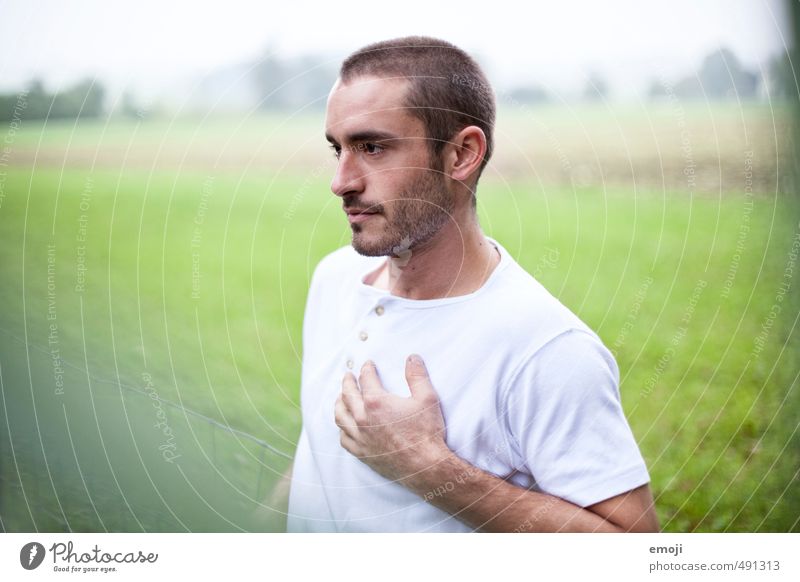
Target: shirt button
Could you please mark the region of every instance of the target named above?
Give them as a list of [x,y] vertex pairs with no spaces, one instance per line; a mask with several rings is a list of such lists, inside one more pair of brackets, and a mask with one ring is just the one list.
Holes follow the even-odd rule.
[[352,369],[354,365],[354,364],[353,360],[347,360],[346,365],[348,369]]
[[383,315],[385,311],[385,309],[382,305],[378,305],[375,309],[376,314],[379,316]]
[[365,341],[368,339],[368,335],[367,332],[363,331],[361,331],[359,335],[359,337],[361,341]]

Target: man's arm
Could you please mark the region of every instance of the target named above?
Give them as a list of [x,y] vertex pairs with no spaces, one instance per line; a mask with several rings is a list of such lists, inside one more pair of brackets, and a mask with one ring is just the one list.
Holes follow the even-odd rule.
[[585,509],[557,497],[521,488],[479,469],[450,452],[439,458],[430,457],[428,467],[403,480],[404,485],[429,502],[478,530],[497,532],[622,532],[627,531],[646,532],[658,530],[650,488],[645,485],[597,504]]
[[403,484],[429,502],[478,530],[489,532],[651,532],[659,530],[651,493],[647,484],[584,509],[557,497],[520,488],[474,466],[449,451],[431,455],[427,461],[428,467],[403,480]]
[[471,526],[482,531],[570,531],[603,531],[610,532],[633,531],[658,531],[658,524],[649,487],[645,485],[584,509],[557,497],[520,488],[474,466],[455,455],[444,442],[445,429],[438,398],[420,358],[412,356],[406,364],[406,376],[412,398],[403,398],[384,391],[372,362],[366,362],[358,382],[350,372],[344,376],[342,393],[336,404],[335,417],[341,432],[341,445],[386,478],[399,482],[429,502]]
[[286,525],[288,509],[288,503],[293,467],[293,460],[289,465],[284,474],[280,476],[265,499],[259,512],[262,521],[261,526],[266,530],[283,532],[286,531]]

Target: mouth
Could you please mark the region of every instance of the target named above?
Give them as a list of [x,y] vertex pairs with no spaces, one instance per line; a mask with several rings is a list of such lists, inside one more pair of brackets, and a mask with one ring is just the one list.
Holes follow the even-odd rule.
[[359,223],[363,222],[376,215],[381,213],[373,211],[359,210],[348,209],[344,211],[347,213],[348,219],[350,224]]

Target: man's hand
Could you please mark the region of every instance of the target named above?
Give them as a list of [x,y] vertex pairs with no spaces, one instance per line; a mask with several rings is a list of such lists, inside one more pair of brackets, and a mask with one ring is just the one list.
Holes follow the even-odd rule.
[[419,356],[413,355],[407,359],[405,373],[411,396],[401,397],[386,391],[383,387],[374,364],[370,360],[362,367],[358,382],[352,373],[348,372],[343,379],[342,392],[335,404],[335,423],[340,427],[341,443],[344,448],[387,479],[401,482],[426,468],[432,458],[448,450],[444,440],[445,426],[438,397],[429,379],[424,363]]
[[[558,497],[521,488],[468,463],[454,454],[445,444],[445,427],[438,398],[422,361],[418,356],[410,356],[406,363],[406,377],[411,393],[410,399],[393,395],[383,388],[373,362],[364,363],[358,382],[349,371],[343,379],[343,388],[335,406],[335,420],[341,431],[341,446],[387,479],[397,481],[427,501],[477,530],[505,532],[591,532],[658,531],[659,527],[650,490],[647,484],[584,509]],[[443,490],[447,493],[439,495],[434,493]]]

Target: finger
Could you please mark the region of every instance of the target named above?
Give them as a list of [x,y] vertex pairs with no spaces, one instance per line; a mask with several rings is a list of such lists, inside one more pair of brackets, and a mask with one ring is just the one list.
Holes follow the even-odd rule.
[[407,357],[405,371],[406,378],[412,397],[414,398],[433,403],[438,401],[438,396],[431,382],[425,365],[421,357],[415,353]]
[[337,426],[350,436],[355,436],[357,429],[356,424],[352,416],[348,411],[340,394],[335,403],[334,410],[334,419]]
[[360,458],[360,450],[355,440],[343,430],[340,430],[340,445],[346,450],[355,456]]
[[343,378],[341,398],[347,409],[351,414],[358,425],[362,425],[365,418],[363,398],[356,382],[355,376],[351,372],[347,372]]
[[345,374],[342,381],[342,392],[356,393],[360,392],[358,384],[355,377],[352,372],[347,371]]
[[344,391],[344,389],[340,396],[346,409],[352,417],[357,426],[364,426],[366,423],[365,411],[363,398],[360,392]]
[[362,367],[359,379],[359,384],[362,394],[368,392],[385,392],[379,377],[376,366],[371,360],[367,360]]

